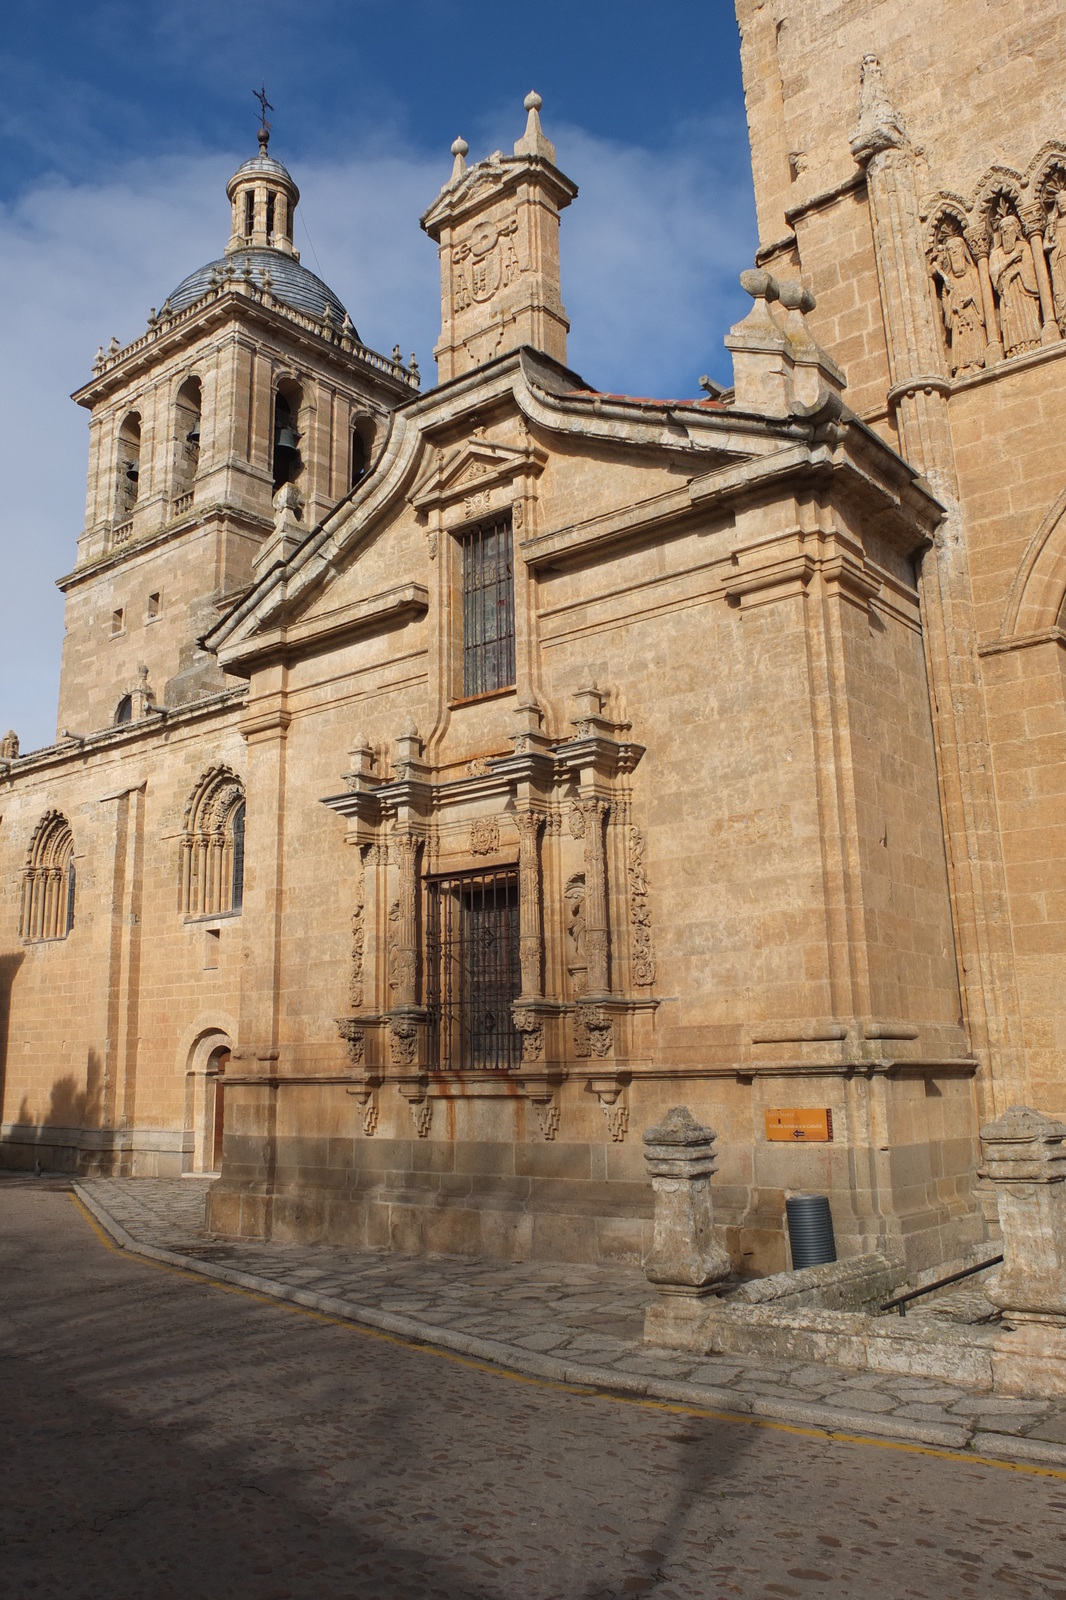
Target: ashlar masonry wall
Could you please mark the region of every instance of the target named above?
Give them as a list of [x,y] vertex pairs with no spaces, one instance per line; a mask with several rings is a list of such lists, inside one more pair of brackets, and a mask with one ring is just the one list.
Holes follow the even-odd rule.
[[[515,539],[516,605],[529,633],[514,690],[466,705],[449,692],[450,534],[417,516],[419,471],[433,452],[421,444],[390,512],[366,523],[336,577],[286,623],[285,667],[255,664],[249,635],[249,829],[267,793],[284,797],[277,857],[248,883],[249,927],[274,930],[274,994],[244,989],[239,1059],[228,1082],[224,1176],[211,1195],[212,1224],[227,1231],[524,1256],[636,1259],[646,1243],[650,1206],[636,1134],[680,1099],[721,1132],[725,1219],[738,1263],[781,1266],[784,1189],[828,1184],[846,1249],[898,1236],[920,1260],[973,1236],[973,1066],[963,1034],[914,570],[917,525],[803,470],[742,494],[716,493],[713,440],[707,477],[666,449],[638,453],[572,417],[554,430],[496,398],[460,429],[448,425],[446,391],[416,420],[428,444],[503,452],[525,439],[538,464]],[[399,1066],[384,1024],[391,1011],[388,909],[403,891],[395,822],[364,834],[320,804],[343,787],[347,751],[365,748],[385,786],[411,761],[433,798],[419,825],[419,888],[428,874],[519,864],[522,789],[509,795],[494,765],[514,760],[515,730],[535,701],[539,741],[556,769],[594,695],[595,725],[636,752],[631,774],[612,788],[605,838],[613,1032],[603,1055],[576,1054],[579,1006],[565,954],[566,888],[587,859],[572,816],[585,790],[553,780],[536,792],[545,1010],[542,1055],[509,1078]],[[831,1106],[834,1145],[806,1151],[767,1143],[764,1111],[780,1103]],[[423,594],[403,620],[332,646],[329,632],[383,592]],[[654,954],[654,981],[637,985],[632,946],[634,829]],[[351,1063],[336,1022],[349,1013],[359,1055]],[[356,927],[359,1003],[350,1006]]]
[[[179,873],[185,808],[204,772],[223,767],[242,773],[244,750],[232,704],[185,712],[162,730],[156,718],[99,737],[83,747],[67,745],[20,764],[18,781],[0,780],[0,963],[3,979],[0,1073],[3,1101],[3,1162],[56,1169],[170,1175],[213,1167],[203,1078],[210,1064],[204,1049],[236,1042],[242,933],[240,914],[186,920],[178,904]],[[40,817],[48,810],[61,811],[73,830],[76,883],[73,926],[63,938],[36,943],[19,937],[19,900],[27,849]]]

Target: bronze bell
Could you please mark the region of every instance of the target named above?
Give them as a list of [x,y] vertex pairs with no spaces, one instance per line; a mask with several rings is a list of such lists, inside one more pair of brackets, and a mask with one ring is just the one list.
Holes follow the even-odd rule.
[[285,425],[278,430],[276,438],[276,448],[296,450],[298,442],[298,436],[291,426]]

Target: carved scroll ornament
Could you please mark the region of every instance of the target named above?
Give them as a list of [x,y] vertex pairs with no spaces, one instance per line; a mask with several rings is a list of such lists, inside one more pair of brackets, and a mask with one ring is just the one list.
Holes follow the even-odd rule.
[[629,834],[628,872],[630,897],[630,917],[632,932],[632,948],[633,982],[640,987],[654,984],[655,969],[651,951],[651,929],[648,899],[648,884],[644,857],[645,849],[644,835],[638,827],[630,826]]

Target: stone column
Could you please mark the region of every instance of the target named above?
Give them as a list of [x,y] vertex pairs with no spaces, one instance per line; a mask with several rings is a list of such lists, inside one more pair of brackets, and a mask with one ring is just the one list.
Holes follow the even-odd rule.
[[417,974],[418,952],[416,864],[421,841],[411,832],[395,831],[391,839],[398,866],[398,911],[392,967],[389,976],[393,1007],[409,1007],[417,1005]]
[[986,342],[984,363],[987,369],[1003,359],[1003,347],[998,335],[995,301],[988,268],[990,241],[982,230],[972,230],[966,233],[965,237],[978,269],[986,331]]
[[646,1130],[643,1137],[646,1164],[655,1195],[653,1248],[642,1264],[646,1277],[664,1294],[700,1297],[709,1293],[731,1273],[729,1253],[715,1239],[710,1179],[717,1166],[715,1132],[697,1123],[687,1107],[673,1107],[658,1125]]
[[1038,204],[1024,208],[1020,214],[1022,225],[1032,256],[1040,302],[1042,327],[1041,342],[1046,345],[1059,342],[1061,336],[1055,316],[1053,298],[1043,246],[1043,236],[1046,219],[1042,206]]
[[519,833],[519,898],[521,990],[523,998],[541,997],[543,989],[542,978],[542,941],[541,881],[539,851],[539,835],[544,818],[536,812],[525,810],[517,813],[515,818]]
[[610,803],[599,798],[586,798],[576,802],[576,809],[582,818],[584,833],[585,905],[585,945],[587,965],[587,994],[593,995],[609,993],[609,937],[604,830]]
[[985,1289],[986,1296],[1012,1319],[1060,1324],[1066,1321],[1066,1125],[1024,1106],[1014,1106],[981,1132],[986,1172],[996,1190],[999,1217],[1003,1238],[1004,1267]]

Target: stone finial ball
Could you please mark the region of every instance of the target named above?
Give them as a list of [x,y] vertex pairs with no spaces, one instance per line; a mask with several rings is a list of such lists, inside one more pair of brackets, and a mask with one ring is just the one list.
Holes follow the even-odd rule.
[[539,112],[543,104],[542,97],[535,91],[530,91],[526,96],[523,103],[524,107],[527,111],[535,110]]
[[452,155],[465,157],[468,153],[469,149],[468,143],[459,135],[453,142],[450,148]]
[[778,284],[773,275],[761,269],[748,269],[740,274],[740,284],[753,299],[775,300],[778,296]]
[[780,302],[785,309],[790,311],[795,310],[805,314],[815,310],[816,302],[812,292],[798,280],[779,280],[778,289]]

